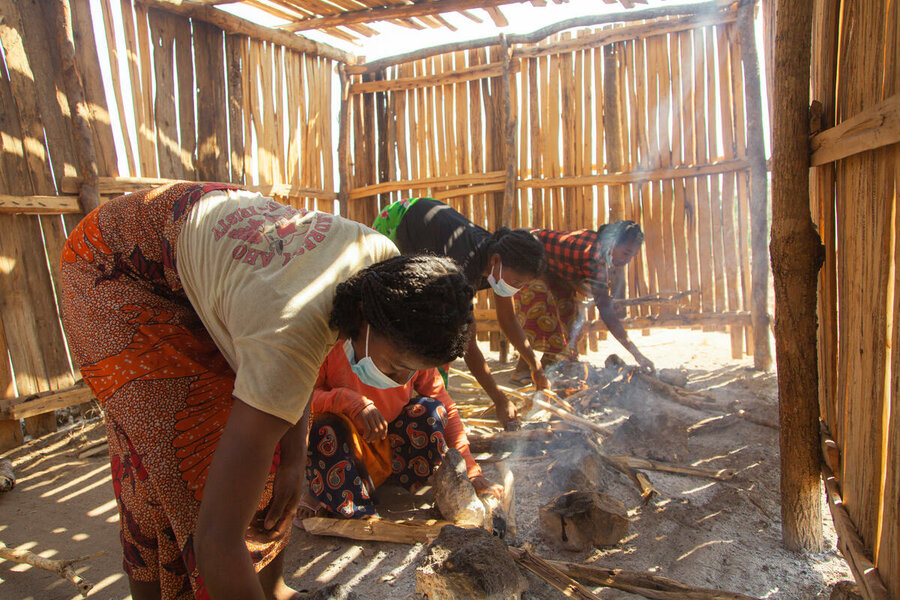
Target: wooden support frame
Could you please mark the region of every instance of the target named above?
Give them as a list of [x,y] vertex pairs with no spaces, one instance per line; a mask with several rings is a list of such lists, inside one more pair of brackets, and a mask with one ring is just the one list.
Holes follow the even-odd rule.
[[900,142],[900,94],[895,94],[887,99],[843,121],[838,125],[819,133],[813,137],[810,144],[812,152],[810,159],[810,166],[815,167],[873,149]]
[[79,197],[75,195],[45,196],[38,195],[28,196],[20,196],[0,194],[0,214],[23,214],[42,215],[65,214],[81,213],[82,209],[79,202]]
[[808,111],[812,7],[812,0],[800,0],[780,6],[776,17],[779,34],[775,50],[774,130],[780,132],[773,144],[771,249],[777,319],[775,323],[779,398],[782,517],[782,533],[787,549],[799,551],[822,552],[823,542],[820,485],[820,460],[816,302],[818,273],[824,260],[824,249],[811,218],[809,195]]
[[[98,182],[98,191],[101,196],[116,196],[181,181],[176,179],[145,177],[99,177]],[[324,190],[298,187],[290,184],[276,184],[253,186],[235,184],[243,189],[260,193],[266,196],[291,197],[311,197],[326,200],[334,200],[338,199],[338,194]],[[81,179],[76,177],[67,177],[62,180],[60,188],[65,193],[76,193],[82,184]]]
[[0,401],[0,419],[22,419],[55,411],[88,402],[94,397],[90,389],[82,385],[73,387],[62,391],[48,392],[4,400]]

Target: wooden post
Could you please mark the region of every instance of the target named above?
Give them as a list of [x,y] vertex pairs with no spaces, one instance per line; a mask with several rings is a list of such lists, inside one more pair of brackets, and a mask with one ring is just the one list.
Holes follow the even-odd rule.
[[[375,107],[377,147],[377,183],[392,181],[392,174],[389,168],[389,155],[390,149],[388,145],[388,111],[386,91],[375,92]],[[378,198],[375,208],[377,214],[380,209],[391,202],[391,194],[387,193]],[[375,81],[382,81],[386,79],[386,72],[382,71],[375,74]]]
[[745,81],[748,139],[748,154],[751,161],[750,188],[750,217],[752,262],[751,271],[751,307],[754,341],[754,367],[759,370],[770,369],[772,361],[769,339],[768,290],[768,254],[766,246],[767,228],[767,188],[762,117],[760,78],[754,31],[754,3],[750,2],[741,8],[738,19],[740,35],[740,45]]
[[350,173],[351,165],[349,151],[349,137],[350,133],[349,114],[349,77],[346,71],[346,65],[339,63],[338,67],[340,83],[339,131],[338,146],[339,194],[338,193],[340,215],[348,219],[348,200],[350,188]]
[[[771,248],[776,307],[775,329],[779,395],[782,511],[782,530],[785,546],[790,550],[822,552],[822,520],[820,482],[820,466],[816,312],[817,275],[824,259],[824,249],[811,219],[809,195],[809,88],[812,0],[800,0],[779,6],[776,25],[774,116],[772,233]],[[743,26],[750,21],[745,10]],[[754,276],[758,257],[754,251]]]
[[[623,160],[621,126],[621,118],[619,112],[618,63],[618,45],[611,44],[604,47],[603,84],[604,103],[603,120],[603,134],[606,140],[607,156],[607,171],[612,172],[623,172]],[[624,203],[622,186],[616,185],[611,185],[607,187],[609,198],[609,204],[607,222],[613,222],[624,219]]]
[[94,148],[92,133],[88,118],[89,112],[85,102],[83,84],[75,63],[75,53],[72,29],[71,10],[68,0],[57,0],[56,24],[57,30],[57,39],[61,56],[61,69],[66,88],[66,94],[73,125],[79,163],[82,179],[82,183],[79,195],[83,212],[87,213],[101,205],[97,188],[98,174],[96,153]]
[[504,122],[505,170],[505,183],[503,199],[502,226],[513,228],[513,213],[516,201],[517,165],[516,130],[516,117],[512,109],[512,88],[510,62],[510,47],[506,36],[501,34],[502,79],[501,84],[502,106]]

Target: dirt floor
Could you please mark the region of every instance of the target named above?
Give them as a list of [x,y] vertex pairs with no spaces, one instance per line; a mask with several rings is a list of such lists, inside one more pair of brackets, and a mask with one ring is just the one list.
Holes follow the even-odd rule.
[[[604,478],[604,492],[621,500],[629,511],[629,533],[619,545],[589,552],[561,552],[542,539],[538,525],[538,508],[562,492],[546,474],[553,460],[565,460],[566,448],[543,450],[544,457],[523,450],[506,461],[515,477],[518,541],[532,543],[538,556],[652,573],[697,586],[734,591],[760,598],[795,600],[828,598],[832,584],[852,577],[835,548],[836,537],[826,509],[825,553],[799,556],[781,548],[777,430],[739,418],[726,427],[711,429],[688,438],[679,464],[734,470],[737,474],[728,481],[645,471],[659,495],[643,506],[637,490],[625,476]],[[32,550],[47,558],[72,558],[105,550],[108,554],[81,564],[76,571],[95,585],[91,599],[128,599],[127,582],[122,572],[116,510],[106,454],[78,459],[75,450],[87,440],[103,438],[101,424],[83,422],[7,453],[14,463],[19,480],[14,491],[0,494],[0,540],[9,547]],[[296,590],[313,591],[330,582],[348,583],[361,600],[415,599],[415,568],[424,553],[424,546],[357,542],[335,538],[316,538],[296,528],[286,556],[286,579]],[[659,368],[686,369],[689,389],[709,392],[723,409],[742,409],[764,420],[777,421],[776,374],[752,371],[752,359],[731,360],[729,335],[685,330],[656,330],[649,336],[632,333],[637,344]],[[691,425],[723,413],[690,408],[655,395],[620,393],[593,404],[585,414],[614,429],[632,414],[665,415]],[[70,583],[42,570],[0,561],[0,599],[66,599],[79,597]],[[610,352],[627,357],[615,340],[608,340],[584,358],[600,369]],[[462,405],[480,401],[458,376],[450,381],[455,399]],[[558,592],[536,583],[523,597],[537,599],[564,598]],[[612,589],[594,588],[601,599],[622,599],[638,597]],[[490,361],[501,383],[507,383],[512,366]],[[652,440],[663,453],[678,445],[671,440]],[[486,464],[486,475],[496,477],[492,464]],[[547,414],[533,413],[532,418],[545,419]]]

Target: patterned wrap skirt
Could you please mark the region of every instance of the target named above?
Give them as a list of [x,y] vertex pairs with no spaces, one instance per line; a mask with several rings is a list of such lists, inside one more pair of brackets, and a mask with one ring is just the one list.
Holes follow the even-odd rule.
[[573,331],[576,319],[576,292],[574,288],[564,283],[544,278],[536,278],[524,286],[516,296],[517,304],[517,318],[533,349],[544,353],[545,362],[560,359],[577,360],[577,350],[576,343],[580,332]]
[[[113,484],[119,512],[124,570],[132,580],[160,583],[163,598],[208,598],[197,571],[192,538],[209,466],[231,410],[234,373],[212,340],[183,291],[176,267],[177,238],[192,206],[207,192],[234,188],[219,184],[178,183],[113,199],[87,215],[69,236],[62,254],[62,303],[64,327],[84,379],[102,406],[108,438]],[[247,546],[258,572],[286,546],[288,537],[273,541],[252,541],[248,534]],[[256,517],[260,519],[270,502],[278,454],[277,450]]]

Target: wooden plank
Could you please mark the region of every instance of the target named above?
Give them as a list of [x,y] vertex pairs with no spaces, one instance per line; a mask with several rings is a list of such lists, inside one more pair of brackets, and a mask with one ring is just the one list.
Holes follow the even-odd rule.
[[[705,313],[715,310],[714,280],[711,235],[709,184],[708,178],[701,178],[696,181],[697,193],[697,224],[701,298],[701,308]],[[703,30],[695,30],[694,35],[694,120],[695,146],[695,163],[704,163],[709,160],[707,152],[707,110],[705,85],[707,80],[706,56]]]
[[[575,94],[574,83],[578,76],[573,71],[573,57],[571,53],[559,55],[559,63],[560,79],[559,83],[560,95],[560,131],[562,152],[560,157],[561,175],[564,177],[577,175],[574,165],[577,161],[576,146],[576,131]],[[576,213],[575,206],[578,202],[577,188],[567,187],[562,190],[561,198],[562,228],[566,230],[573,230],[578,228],[575,219]],[[570,34],[564,33],[561,40],[566,40]]]
[[199,180],[216,181],[228,181],[227,156],[227,139],[226,114],[227,109],[224,96],[225,82],[222,29],[199,20],[193,23],[196,79],[197,83],[197,106],[203,109],[198,111],[197,128],[197,176]]
[[0,194],[0,213],[7,214],[29,214],[36,215],[40,214],[49,215],[66,213],[73,214],[81,213],[78,196],[20,196]]
[[[665,37],[659,37],[652,40],[656,42],[656,53],[659,71],[659,105],[660,135],[659,139],[660,151],[660,167],[665,168],[672,166],[672,154],[669,127],[672,105],[670,60]],[[661,222],[662,234],[660,238],[662,245],[663,270],[659,274],[660,289],[677,290],[676,277],[673,227],[674,185],[671,179],[666,179],[661,182]],[[659,310],[664,313],[675,312],[674,306],[664,304]]]
[[[502,73],[502,65],[488,64],[472,68],[456,71],[445,71],[424,77],[409,77],[362,82],[351,85],[350,92],[354,94],[403,90],[448,85],[486,78],[499,77]],[[512,72],[517,72],[520,68],[520,62],[516,61],[510,68]]]
[[[229,145],[230,181],[239,184],[243,182],[244,168],[244,133],[243,126],[244,120],[242,112],[243,107],[244,79],[242,73],[243,65],[244,48],[248,43],[248,39],[244,36],[229,35],[225,36],[226,75],[228,87]],[[297,72],[292,72],[288,84],[296,84]],[[296,117],[296,109],[292,109],[290,113]],[[185,133],[184,125],[182,125],[183,137]]]
[[256,67],[251,58],[251,50],[252,40],[247,37],[247,41],[241,44],[241,86],[242,92],[241,109],[243,120],[243,180],[246,184],[253,180],[256,173],[253,167],[252,146],[253,120],[253,113],[257,100],[257,92],[256,81],[253,75]]
[[[617,43],[604,47],[604,69],[603,90],[604,98],[603,129],[606,142],[606,163],[608,171],[621,172],[623,168],[623,142],[621,132],[621,125],[622,117],[619,113],[621,107],[619,98],[623,91],[618,89],[619,48]],[[619,186],[608,187],[609,203],[608,213],[604,217],[604,223],[620,220],[624,218],[624,208],[622,190]]]
[[857,154],[900,142],[900,94],[896,94],[861,111],[837,125],[814,136],[810,143],[812,152],[811,159],[811,166],[818,166]]
[[[482,118],[481,81],[472,81],[468,83],[469,99],[468,107],[469,113],[471,149],[471,168],[470,172],[475,173],[486,171],[484,159],[484,129],[482,125]],[[484,215],[484,199],[480,196],[474,196],[472,200],[473,211],[469,216],[477,225],[483,223]],[[484,63],[484,50],[476,50],[468,52],[468,61],[471,68]]]
[[146,16],[146,12],[141,13],[137,6],[133,13],[131,0],[120,0],[120,4],[123,26],[123,31],[132,99],[136,132],[137,161],[140,168],[139,175],[146,177],[156,176],[155,165],[155,146],[152,136],[152,122],[148,117],[148,108],[145,104],[145,96],[142,85],[140,49],[138,45],[136,28],[140,22],[140,15]]
[[[151,45],[148,27],[148,15],[147,10],[143,5],[135,4],[134,9],[135,26],[137,33],[136,45],[140,67],[140,85],[132,92],[141,94],[141,104],[143,108],[143,113],[139,134],[143,139],[145,158],[142,152],[142,168],[141,175],[145,177],[154,177],[159,176],[155,158],[157,140],[152,93]],[[130,6],[122,10],[130,10]],[[146,164],[147,171],[143,168]]]
[[[693,33],[686,33],[679,34],[678,38],[681,61],[680,69],[683,88],[683,97],[682,101],[684,113],[681,120],[684,127],[684,160],[689,163],[694,162],[697,156],[694,129],[695,120],[693,116],[695,112],[694,102],[695,92],[695,74],[693,62]],[[685,223],[685,232],[687,243],[687,256],[689,275],[689,289],[701,289],[698,239],[697,182],[693,179],[684,179],[685,193],[684,201]],[[696,294],[689,297],[689,307],[692,312],[698,312],[700,308],[700,298]]]
[[[113,17],[113,0],[101,0],[100,4],[104,30],[106,37],[107,56],[113,92],[116,104],[116,112],[125,151],[129,175],[137,175],[137,165],[131,141],[132,135],[126,119],[126,112],[122,92],[122,84],[119,63],[119,49],[116,40],[116,30]],[[110,173],[101,173],[102,176]]]
[[[685,164],[684,137],[683,130],[687,122],[692,121],[692,112],[684,110],[683,100],[686,89],[682,77],[679,35],[672,35],[669,39],[669,47],[672,93],[673,132],[672,143],[672,166],[681,166]],[[673,197],[672,228],[674,245],[675,289],[680,290],[692,289],[688,277],[685,199],[685,179],[674,179],[673,184]]]
[[[179,162],[185,179],[193,180],[197,178],[196,169],[196,122],[193,91],[195,90],[191,23],[185,18],[173,18],[173,23],[175,39],[175,57],[177,72],[177,85],[179,116],[179,135],[180,143]],[[229,90],[233,83],[229,80]]]
[[[672,328],[692,328],[700,326],[704,328],[715,329],[732,326],[749,326],[751,322],[751,316],[749,312],[742,311],[735,313],[677,313],[630,317],[620,320],[624,328],[632,330],[644,330],[657,327]],[[478,320],[478,330],[486,332],[499,332],[500,328],[497,320]],[[606,326],[602,320],[594,320],[586,324],[586,332],[607,332]]]
[[[551,178],[561,177],[561,158],[559,149],[561,116],[560,101],[561,63],[560,55],[550,56],[549,65],[549,109],[546,141],[549,152],[547,159],[549,161]],[[561,190],[554,186],[550,191],[551,208],[550,206],[551,227],[555,229],[564,229],[565,224]]]
[[[99,179],[99,188],[101,195],[116,196],[176,182],[177,180],[162,178],[130,178],[122,177],[116,178],[104,177]],[[241,185],[243,189],[269,196],[285,197],[312,196],[325,200],[333,200],[337,198],[337,194],[331,191],[308,188],[298,188],[289,184],[279,184],[275,185]],[[61,183],[61,190],[65,193],[76,193],[81,182],[79,178],[65,178]]]
[[177,18],[168,13],[154,10],[150,10],[148,14],[151,40],[153,49],[153,62],[155,77],[155,86],[154,111],[157,140],[156,149],[160,177],[183,179],[185,175],[183,164],[181,163],[177,120],[175,108],[175,76],[174,25],[173,20]]
[[[725,272],[722,239],[722,213],[720,183],[720,177],[710,177],[710,228],[713,264],[713,286],[716,311],[726,309],[725,284]],[[720,122],[717,113],[717,103],[720,99],[716,89],[717,74],[716,69],[716,61],[715,34],[713,26],[705,29],[707,69],[706,73],[707,81],[706,88],[708,97],[707,108],[707,148],[708,156],[714,160],[719,156],[718,145],[718,130]]]
[[94,397],[92,391],[86,387],[77,388],[14,399],[0,403],[0,417],[5,417],[13,419],[24,419],[53,412],[53,411],[88,402]]

